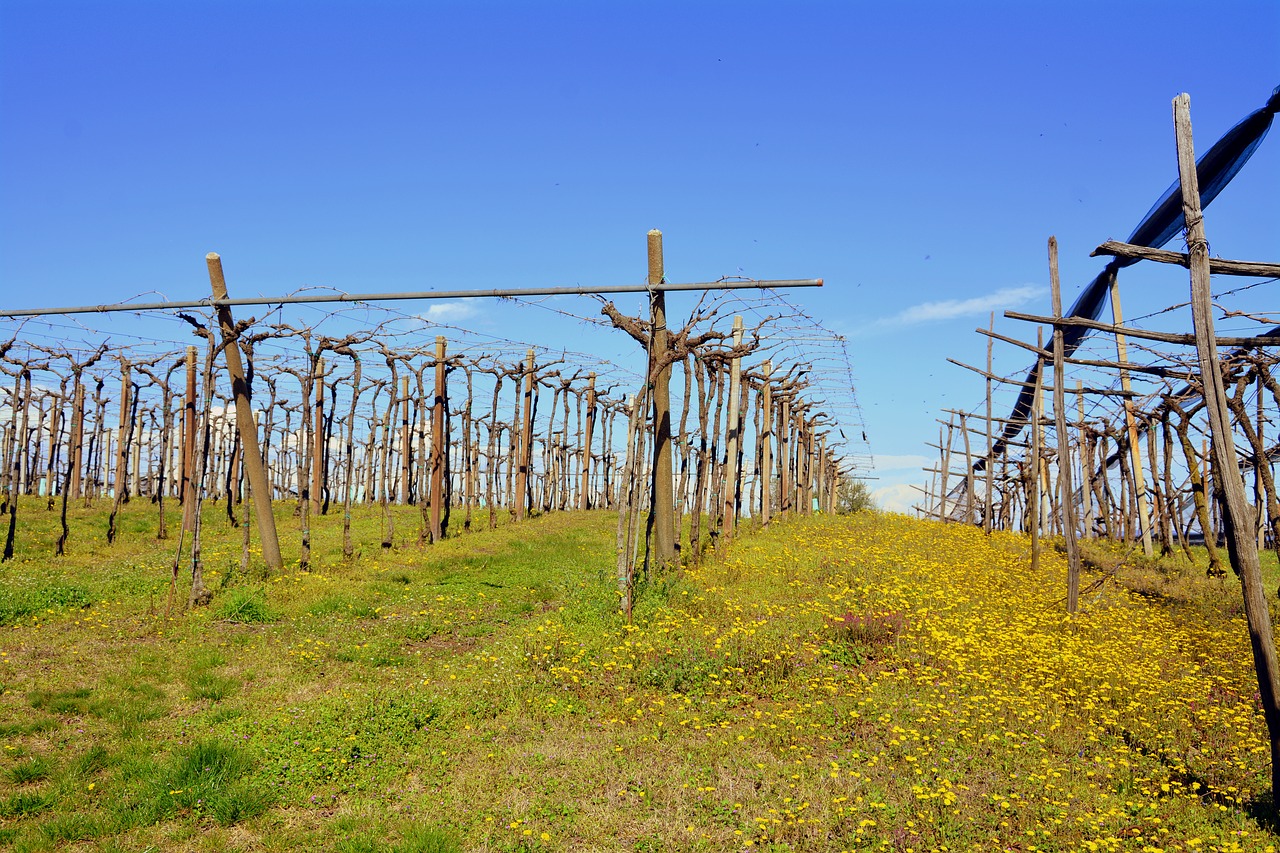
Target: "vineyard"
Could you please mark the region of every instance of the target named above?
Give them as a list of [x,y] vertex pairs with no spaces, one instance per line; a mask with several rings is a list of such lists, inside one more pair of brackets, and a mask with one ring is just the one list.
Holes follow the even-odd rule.
[[[1280,103],[1280,90],[1196,161],[1186,95],[1174,101],[1179,178],[1126,241],[1098,247],[1114,259],[1064,312],[1056,238],[1047,243],[1052,316],[1005,313],[1042,326],[1033,345],[987,329],[986,369],[983,405],[947,411],[918,519],[867,510],[865,481],[874,471],[846,341],[787,294],[822,279],[669,281],[659,231],[648,232],[644,284],[385,294],[302,287],[280,297],[235,297],[217,253],[206,256],[210,298],[1,311],[4,545],[0,579],[0,844],[16,850],[332,850],[336,853],[480,850],[1274,850],[1280,770],[1280,672],[1273,629],[1280,545],[1275,311],[1256,301],[1280,271],[1274,264],[1209,258],[1204,209],[1260,144]],[[1188,269],[1191,298],[1124,324],[1117,273],[1141,259]],[[1036,359],[1026,377],[994,370],[995,340]],[[1264,280],[1211,290],[1211,273]],[[1008,418],[996,418],[998,385],[1014,396]],[[1158,248],[1185,228],[1186,254]],[[405,300],[435,301],[443,310],[397,309]],[[1245,334],[1219,334],[1214,320],[1242,324]]]
[[[117,544],[105,543],[105,507],[73,518],[99,532],[81,539],[82,559],[52,563],[41,553],[58,535],[56,515],[27,500],[33,530],[6,571],[0,651],[4,753],[0,760],[0,838],[15,850],[136,850],[311,849],[335,851],[785,849],[1261,850],[1270,848],[1267,750],[1235,582],[1152,568],[1116,583],[1090,584],[1082,616],[1063,618],[1064,558],[1052,551],[1033,573],[1025,536],[876,514],[792,516],[738,538],[720,558],[655,582],[638,598],[630,625],[617,612],[613,512],[569,510],[445,539],[430,548],[376,549],[344,562],[341,524],[317,525],[310,573],[294,568],[263,581],[240,574],[240,537],[217,508],[206,507],[206,577],[216,593],[210,607],[166,616],[167,586],[152,513],[135,503],[121,512]],[[383,524],[378,507],[355,508],[356,539]],[[414,508],[392,507],[397,524],[414,524]]]

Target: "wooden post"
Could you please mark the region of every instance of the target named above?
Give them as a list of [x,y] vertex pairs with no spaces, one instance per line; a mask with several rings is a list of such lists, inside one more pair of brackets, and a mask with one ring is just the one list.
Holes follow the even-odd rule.
[[[1040,486],[1041,446],[1040,419],[1041,419],[1043,358],[1037,355],[1033,400],[1032,399],[1032,448],[1028,513],[1030,520],[1031,548],[1031,567],[1033,572],[1038,571],[1040,560],[1040,507],[1041,503]],[[1037,326],[1037,350],[1043,350],[1043,329]]]
[[595,387],[596,374],[592,371],[588,376],[588,383],[586,395],[586,407],[584,431],[581,452],[582,456],[580,478],[580,487],[578,499],[579,510],[591,509],[590,492],[593,432],[597,415],[597,403]]
[[68,494],[70,498],[75,498],[80,496],[83,454],[84,392],[81,376],[77,370],[74,380],[71,433],[68,438],[70,472],[71,472]]
[[186,393],[183,411],[182,474],[180,495],[183,508],[183,529],[188,532],[192,530],[194,502],[192,498],[197,421],[197,347],[188,345],[186,356]]
[[401,394],[402,398],[400,429],[401,464],[401,479],[400,500],[402,504],[409,505],[412,499],[411,474],[412,445],[410,427],[412,402],[409,392],[409,375],[404,375],[401,379]]
[[967,503],[964,518],[965,524],[972,523],[976,500],[972,464],[971,444],[967,424],[967,418],[966,414],[959,414],[960,430],[963,436],[963,442],[965,457],[965,474],[966,496]]
[[947,507],[947,502],[949,495],[948,480],[951,461],[950,457],[954,426],[950,416],[945,431],[945,443],[943,430],[940,425],[939,440],[941,464],[941,480],[939,494],[939,519],[945,523],[950,519]]
[[[993,527],[993,471],[994,467],[993,448],[992,411],[992,381],[993,371],[992,350],[994,338],[988,335],[987,339],[986,384],[986,478],[986,508],[984,514],[984,533],[991,534]],[[990,331],[994,332],[994,312],[990,312],[989,322]]]
[[[1117,331],[1116,344],[1122,390],[1127,393],[1122,402],[1124,410],[1134,490],[1137,499],[1138,521],[1144,553],[1148,557],[1154,556],[1150,531],[1150,521],[1143,468],[1132,400],[1127,394],[1132,390],[1127,364],[1127,346],[1125,336]],[[1114,325],[1120,327],[1123,322],[1117,277],[1113,271],[1110,278],[1110,297]]]
[[[216,309],[223,337],[227,344],[224,353],[234,397],[237,423],[244,451],[245,467],[257,517],[264,560],[269,570],[281,571],[283,566],[272,508],[270,486],[260,449],[248,388],[245,380],[239,346],[235,339],[235,326],[229,306],[221,305]],[[228,295],[220,259],[216,253],[209,253],[206,258],[214,299],[227,299]]]
[[[128,447],[127,441],[130,410],[131,384],[131,366],[128,359],[121,359],[121,387],[118,436],[115,458],[115,468],[113,490],[116,506],[128,501],[127,478]],[[25,441],[21,444],[25,446]]]
[[[1263,475],[1263,465],[1269,462],[1262,454],[1255,453],[1253,457],[1254,472],[1255,505],[1257,509],[1257,539],[1259,552],[1265,548],[1268,513],[1268,494],[1266,490]],[[1265,449],[1264,434],[1264,385],[1261,372],[1264,368],[1258,364],[1258,376],[1256,388],[1256,434],[1258,446]],[[1276,542],[1277,550],[1280,555],[1280,542]]]
[[635,434],[637,430],[641,401],[631,396],[625,409],[628,414],[628,424],[625,460],[617,499],[618,509],[618,519],[616,535],[616,577],[621,610],[629,625],[632,614],[633,568],[631,518],[635,513],[636,476],[633,470],[635,446]]
[[[653,386],[654,437],[653,442],[652,497],[654,563],[659,572],[676,562],[677,550],[674,505],[674,486],[670,404],[670,386],[671,366],[669,362],[670,335],[666,322],[665,293],[661,290],[650,290],[651,324],[650,382]],[[662,232],[654,228],[647,234],[648,286],[652,289],[665,282]]]
[[1189,113],[1189,95],[1181,94],[1173,101],[1180,178],[1190,266],[1191,304],[1204,399],[1213,448],[1214,468],[1225,503],[1224,512],[1229,556],[1242,581],[1244,604],[1259,687],[1259,696],[1269,733],[1273,794],[1273,813],[1277,808],[1275,797],[1280,788],[1280,669],[1268,605],[1263,587],[1256,539],[1253,530],[1253,517],[1246,500],[1243,479],[1239,475],[1238,461],[1217,349],[1212,312],[1208,250],[1201,208]]
[[[444,487],[444,476],[448,446],[444,426],[444,414],[446,387],[446,340],[444,336],[437,336],[435,343],[435,384],[432,414],[431,495],[430,531],[433,542],[438,542],[443,538],[442,515],[443,503],[446,498]],[[523,505],[523,493],[520,497]],[[526,409],[526,425],[528,413]]]
[[1092,498],[1092,454],[1088,449],[1087,428],[1085,424],[1084,396],[1082,382],[1077,379],[1077,406],[1080,423],[1079,432],[1079,457],[1081,462],[1083,511],[1084,515],[1084,528],[1083,535],[1086,539],[1091,538],[1094,527],[1094,514]]
[[[722,534],[725,541],[733,536],[736,518],[739,446],[741,441],[739,417],[741,370],[741,358],[737,356],[731,359],[724,471],[723,520]],[[742,316],[735,316],[733,324],[733,345],[735,349],[741,346],[744,330]]]
[[760,462],[762,491],[761,506],[761,523],[767,526],[772,516],[772,451],[773,413],[771,376],[772,370],[772,361],[765,361],[763,365],[763,376],[761,410],[762,421],[761,436],[761,464]]
[[528,507],[528,479],[530,471],[532,448],[532,434],[531,415],[533,392],[535,352],[531,348],[527,352],[524,374],[523,408],[517,453],[517,468],[513,504],[516,522],[525,519]]
[[[1067,611],[1073,614],[1077,612],[1081,558],[1077,541],[1069,439],[1067,428],[1065,393],[1065,350],[1062,327],[1054,325],[1054,406],[1058,449],[1059,479],[1061,498],[1062,531],[1068,560]],[[1058,245],[1055,237],[1050,236],[1048,244],[1053,318],[1058,321],[1062,315],[1058,262]]]
[[783,514],[788,513],[792,508],[791,473],[790,461],[791,453],[791,396],[787,395],[782,399],[781,412],[778,424],[780,429],[778,462],[779,472],[779,512]]
[[313,371],[314,402],[313,406],[312,449],[312,461],[310,471],[310,512],[317,517],[321,514],[322,504],[324,430],[324,413],[325,365],[323,357],[316,359]]

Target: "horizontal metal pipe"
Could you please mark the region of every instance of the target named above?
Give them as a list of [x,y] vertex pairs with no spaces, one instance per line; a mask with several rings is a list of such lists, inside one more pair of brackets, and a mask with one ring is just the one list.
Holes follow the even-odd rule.
[[621,285],[606,287],[574,286],[570,287],[493,289],[360,294],[338,293],[275,297],[258,297],[143,303],[123,303],[88,306],[12,310],[0,309],[0,316],[12,317],[204,308],[224,306],[323,303],[357,303],[383,301],[479,298],[511,298],[559,295],[587,295],[613,293],[640,293],[652,291],[686,291],[822,287],[823,279],[801,279],[797,280],[733,280],[692,283],[664,283],[651,288],[646,285]]

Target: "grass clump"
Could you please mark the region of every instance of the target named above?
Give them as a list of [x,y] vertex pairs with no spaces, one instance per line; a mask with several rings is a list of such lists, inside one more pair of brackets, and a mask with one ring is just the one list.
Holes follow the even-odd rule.
[[94,601],[86,589],[76,586],[64,585],[36,586],[32,588],[10,587],[0,587],[0,627],[13,625],[25,619],[54,610],[62,610],[70,608],[88,608]]
[[0,801],[0,817],[19,817],[41,813],[51,808],[57,800],[52,792],[44,791],[36,792],[20,791]]
[[264,593],[243,588],[234,588],[226,598],[218,606],[216,610],[217,617],[227,622],[243,624],[262,624],[274,622],[281,617],[269,607]]
[[244,749],[217,739],[203,739],[177,749],[164,764],[147,761],[136,762],[123,774],[125,779],[132,779],[133,795],[122,799],[115,807],[117,821],[124,827],[143,825],[185,814],[200,818],[208,817],[223,827],[263,814],[277,799],[268,788],[252,776],[256,763]]
[[5,774],[11,782],[17,785],[26,785],[47,779],[52,771],[53,765],[46,757],[36,756],[10,767]]

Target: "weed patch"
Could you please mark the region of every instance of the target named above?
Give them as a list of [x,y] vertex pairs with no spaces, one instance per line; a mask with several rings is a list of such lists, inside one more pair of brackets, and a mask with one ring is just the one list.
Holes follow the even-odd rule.
[[243,624],[258,624],[275,622],[280,616],[268,606],[265,595],[259,591],[242,588],[234,588],[226,598],[218,606],[216,610],[217,617],[227,622]]
[[19,785],[24,785],[41,781],[48,778],[53,768],[52,763],[46,758],[37,756],[10,767],[5,774],[12,783]]

